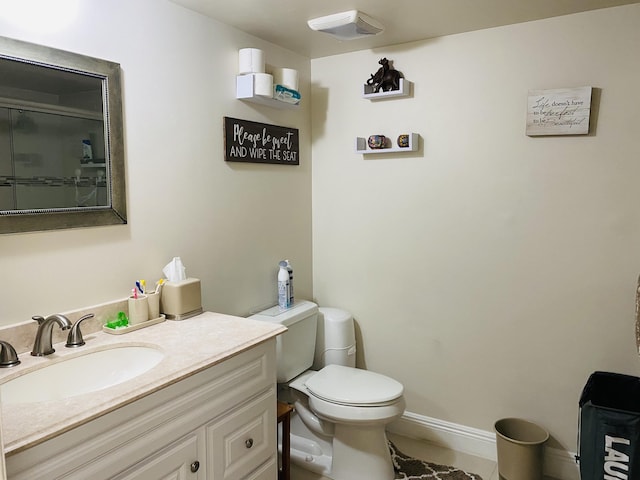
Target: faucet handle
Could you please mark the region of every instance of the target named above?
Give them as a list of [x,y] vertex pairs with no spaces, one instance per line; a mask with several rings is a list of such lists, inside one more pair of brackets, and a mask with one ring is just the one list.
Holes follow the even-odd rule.
[[81,346],[85,344],[80,327],[81,322],[94,317],[94,313],[90,313],[83,316],[75,322],[70,331],[67,340],[66,347],[73,348]]
[[40,325],[45,321],[45,318],[41,316],[35,315],[37,316],[32,316],[32,318],[33,320],[38,322],[39,326]]
[[5,341],[0,341],[0,368],[6,368],[15,366],[21,363],[13,346],[9,343]]

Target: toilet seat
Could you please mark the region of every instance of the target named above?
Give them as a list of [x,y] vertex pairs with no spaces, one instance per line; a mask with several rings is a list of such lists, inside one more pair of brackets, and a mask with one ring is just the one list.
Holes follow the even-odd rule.
[[405,402],[404,397],[400,397],[394,401],[381,405],[370,406],[362,405],[357,406],[345,405],[333,402],[326,401],[311,394],[308,398],[310,409],[320,418],[334,423],[337,425],[356,425],[360,426],[371,425],[384,425],[398,418],[404,413],[405,407]]
[[370,371],[338,365],[328,365],[315,374],[306,379],[305,386],[309,394],[325,402],[346,406],[357,407],[375,407],[395,404],[403,393],[403,385],[392,378]]

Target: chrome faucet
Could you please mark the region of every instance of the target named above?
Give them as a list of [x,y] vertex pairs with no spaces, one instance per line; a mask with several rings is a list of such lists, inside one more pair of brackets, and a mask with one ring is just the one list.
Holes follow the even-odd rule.
[[13,346],[9,343],[5,341],[0,341],[0,368],[6,368],[11,367],[17,365],[21,363],[19,359]]
[[94,313],[90,313],[83,316],[79,319],[76,322],[72,327],[68,335],[67,342],[65,346],[69,348],[73,348],[85,345],[85,343],[80,327],[81,323],[84,321],[94,317]]
[[55,351],[52,345],[52,334],[54,322],[58,324],[63,331],[71,328],[72,324],[64,315],[58,314],[53,314],[45,319],[40,316],[34,316],[31,318],[39,323],[35,339],[33,350],[31,353],[32,356],[42,356],[54,353]]

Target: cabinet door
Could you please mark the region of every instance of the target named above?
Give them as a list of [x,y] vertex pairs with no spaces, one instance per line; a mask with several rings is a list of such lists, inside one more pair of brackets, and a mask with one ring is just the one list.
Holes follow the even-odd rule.
[[201,461],[198,460],[198,444],[203,441],[199,437],[203,433],[199,431],[189,435],[173,443],[145,460],[140,462],[114,478],[113,480],[134,480],[147,479],[170,480],[198,480],[203,479],[204,468],[200,466]]
[[245,477],[269,460],[276,458],[276,402],[274,389],[270,389],[250,402],[232,411],[223,418],[206,426],[207,446],[207,476],[209,480],[237,480]]
[[262,465],[256,470],[252,472],[246,477],[242,480],[275,480],[278,476],[278,467],[277,462],[275,456],[269,460],[269,461]]

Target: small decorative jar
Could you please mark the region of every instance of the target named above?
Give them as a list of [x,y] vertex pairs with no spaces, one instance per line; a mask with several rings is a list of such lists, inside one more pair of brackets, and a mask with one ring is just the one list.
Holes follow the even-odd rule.
[[372,149],[382,149],[386,147],[386,137],[383,135],[371,135],[368,139],[368,146]]
[[397,141],[398,147],[405,148],[409,147],[409,135],[407,134],[401,134],[400,136],[399,134]]

